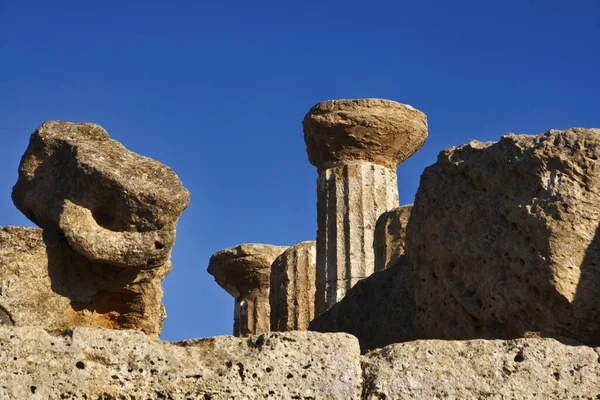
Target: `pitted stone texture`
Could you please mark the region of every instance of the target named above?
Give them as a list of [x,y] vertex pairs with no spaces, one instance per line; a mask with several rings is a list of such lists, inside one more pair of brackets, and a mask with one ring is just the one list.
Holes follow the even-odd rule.
[[225,336],[172,343],[155,341],[135,332],[85,328],[77,328],[58,337],[48,335],[40,329],[0,327],[0,398],[8,400],[39,399],[171,399],[175,400],[202,399],[220,400],[269,398],[282,399],[360,399],[361,385],[360,359],[357,340],[346,334],[322,334],[306,332],[273,333],[243,339]]
[[300,243],[291,247],[281,254],[273,263],[271,268],[270,287],[271,330],[276,331],[307,330],[310,321],[314,318],[315,306],[316,248],[316,242],[311,241]]
[[319,168],[327,168],[332,164],[360,160],[382,165],[394,169],[401,163],[414,154],[426,141],[428,132],[426,115],[410,106],[392,101],[380,99],[353,99],[349,100],[333,100],[322,102],[314,106],[306,115],[303,121],[304,135],[310,162]]
[[406,228],[413,204],[400,207],[384,213],[378,218],[375,229],[374,240],[375,262],[375,272],[387,268],[395,263],[401,256],[405,254],[405,248]]
[[406,256],[401,256],[395,264],[384,270],[378,271],[362,280],[352,287],[341,301],[325,312],[317,316],[309,325],[309,330],[321,332],[344,332],[354,335],[359,339],[362,353],[394,343],[410,341],[418,338],[414,323],[415,312],[413,272]]
[[170,261],[156,268],[140,270],[129,268],[121,268],[92,262],[72,249],[60,233],[33,228],[7,227],[0,230],[0,323],[21,326],[39,326],[55,334],[75,326],[103,327],[113,329],[136,329],[155,337],[159,336],[165,315],[161,301],[163,294],[162,281],[171,268]]
[[551,335],[574,339],[588,345],[600,345],[600,129],[575,129],[551,131],[541,135],[506,135],[497,143],[476,142],[442,151],[436,164],[424,170],[407,230],[407,251],[414,268],[416,289],[417,321],[422,337],[452,339],[521,337],[527,331],[541,331]]
[[208,272],[214,276],[216,282],[235,298],[234,319],[234,336],[242,336],[266,332],[270,331],[270,318],[269,293],[271,266],[274,260],[289,247],[261,244],[243,244],[216,252],[209,261]]
[[89,123],[72,123],[61,121],[50,121],[43,124],[32,134],[29,145],[21,160],[18,180],[13,189],[12,197],[15,204],[27,217],[44,229],[61,230],[74,249],[91,260],[114,265],[140,268],[161,265],[169,259],[171,249],[174,243],[176,222],[189,202],[190,195],[173,171],[157,161],[137,155],[110,138],[102,127]]
[[600,393],[600,374],[599,349],[582,346],[575,347],[564,345],[552,339],[520,339],[511,341],[493,340],[451,341],[429,340],[390,345],[366,356],[363,363],[365,381],[363,395],[364,400],[389,399],[426,400],[443,398],[454,399],[488,399],[493,400],[516,399],[553,399],[560,400],[583,399],[596,399]]

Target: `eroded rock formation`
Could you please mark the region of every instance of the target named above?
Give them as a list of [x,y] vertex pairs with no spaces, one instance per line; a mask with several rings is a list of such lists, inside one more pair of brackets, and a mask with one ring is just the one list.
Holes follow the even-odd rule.
[[271,267],[270,286],[271,330],[276,331],[307,330],[310,321],[314,318],[315,304],[316,248],[316,241],[302,242],[289,248],[276,258]]
[[381,213],[399,206],[396,167],[420,148],[427,138],[427,122],[426,115],[410,106],[391,101],[376,99],[334,100],[317,104],[305,116],[303,126],[309,161],[318,168],[317,191],[317,283],[316,314],[323,312],[339,301],[354,284],[374,272],[373,236],[376,222]]
[[274,260],[284,252],[289,247],[260,244],[243,244],[216,252],[209,261],[208,272],[214,276],[216,282],[235,299],[233,335],[238,336],[243,336],[268,332],[270,328],[270,316],[269,293],[271,266]]
[[39,325],[51,332],[58,332],[74,326],[97,326],[118,329],[139,329],[154,337],[159,336],[165,315],[162,303],[162,281],[171,268],[170,255],[175,239],[175,229],[178,218],[189,202],[190,195],[172,170],[156,161],[137,155],[110,138],[103,128],[95,124],[52,121],[43,124],[33,133],[19,168],[19,178],[13,189],[13,202],[24,214],[43,229],[7,228],[0,232],[0,306],[3,321],[18,325]]
[[407,251],[414,268],[418,326],[424,338],[466,339],[471,338],[521,338],[526,331],[539,331],[558,337],[570,338],[589,345],[600,345],[600,193],[600,129],[575,129],[551,131],[541,135],[506,135],[497,143],[475,143],[441,151],[437,163],[424,170],[407,230]]
[[15,204],[26,216],[43,229],[58,230],[62,232],[73,249],[92,261],[119,266],[136,268],[153,267],[168,261],[175,238],[175,229],[178,218],[189,203],[190,194],[182,185],[176,174],[168,167],[154,160],[135,154],[116,141],[110,139],[106,131],[98,125],[89,123],[70,123],[62,121],[50,121],[43,124],[32,134],[28,148],[22,158],[19,170],[19,178],[13,189],[12,197]]

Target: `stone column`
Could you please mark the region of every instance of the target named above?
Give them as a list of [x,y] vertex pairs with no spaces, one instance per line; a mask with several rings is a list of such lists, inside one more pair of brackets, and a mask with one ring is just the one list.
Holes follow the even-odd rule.
[[270,318],[269,293],[271,265],[276,258],[289,247],[283,246],[276,246],[261,244],[243,244],[214,253],[209,262],[208,271],[214,277],[216,282],[235,298],[234,319],[234,327],[233,332],[234,336],[244,336],[263,333],[270,331]]
[[394,264],[401,256],[405,254],[405,248],[406,228],[413,204],[409,204],[384,213],[378,218],[375,229],[374,247],[375,255],[375,271],[385,269]]
[[304,134],[310,162],[318,168],[317,191],[317,268],[315,305],[317,315],[337,303],[355,283],[374,272],[374,230],[377,219],[382,213],[399,206],[396,167],[413,154],[424,144],[427,137],[426,115],[410,106],[391,101],[376,99],[335,100],[319,103],[310,110],[303,120]]
[[316,262],[316,242],[309,241],[300,243],[288,249],[275,260],[271,268],[270,291],[271,323],[271,330],[276,331],[307,330],[309,324],[314,317]]

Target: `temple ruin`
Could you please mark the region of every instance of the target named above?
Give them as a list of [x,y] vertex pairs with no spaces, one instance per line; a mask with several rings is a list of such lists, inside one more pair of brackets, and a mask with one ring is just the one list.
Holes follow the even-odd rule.
[[600,129],[573,128],[536,135],[504,135],[499,142],[473,142],[441,151],[436,163],[424,170],[414,204],[400,207],[396,167],[422,147],[428,136],[427,116],[409,105],[381,99],[329,100],[311,107],[302,123],[309,162],[317,168],[317,236],[291,246],[245,243],[215,252],[208,262],[208,273],[234,298],[233,335],[169,343],[158,340],[164,318],[162,281],[172,268],[170,259],[179,218],[191,199],[175,172],[163,164],[129,151],[97,124],[48,121],[36,129],[21,160],[12,196],[15,206],[40,228],[8,227],[0,228],[0,399],[132,400],[137,399],[356,399],[507,398],[600,399],[600,180]]

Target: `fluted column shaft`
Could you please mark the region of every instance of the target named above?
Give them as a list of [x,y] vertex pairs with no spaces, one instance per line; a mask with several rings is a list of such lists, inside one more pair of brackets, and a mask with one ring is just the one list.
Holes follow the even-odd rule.
[[318,224],[317,243],[316,314],[325,311],[345,296],[346,292],[360,280],[374,273],[374,254],[373,245],[375,224],[380,214],[399,206],[397,177],[395,169],[365,161],[350,161],[336,164],[320,169],[317,184],[317,220]]
[[317,267],[316,312],[321,313],[339,301],[354,284],[374,272],[374,252],[373,247],[374,231],[377,219],[382,213],[399,206],[396,167],[413,154],[424,144],[427,137],[427,120],[425,114],[408,105],[382,99],[343,99],[321,102],[311,108],[302,121],[309,162],[318,168],[317,195],[318,230],[317,235]]
[[270,331],[270,317],[269,292],[267,287],[266,293],[261,293],[257,296],[236,300],[234,307],[234,336],[245,336],[263,333]]
[[234,315],[234,324],[233,335],[238,336],[243,336],[268,332],[270,328],[270,316],[269,293],[271,266],[274,260],[289,248],[285,246],[276,246],[261,244],[243,244],[215,252],[209,261],[208,272],[215,277],[215,281],[235,298]]
[[270,299],[271,313],[271,329],[279,331],[306,330],[314,317],[315,309],[316,259],[316,244],[313,240],[309,242],[302,242],[288,249],[273,262],[271,269]]

